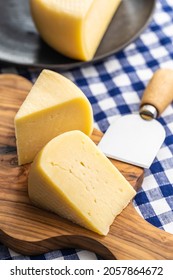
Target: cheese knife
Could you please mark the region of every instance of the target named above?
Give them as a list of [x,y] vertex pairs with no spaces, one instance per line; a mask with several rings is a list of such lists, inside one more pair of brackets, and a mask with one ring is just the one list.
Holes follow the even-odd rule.
[[140,108],[138,113],[125,115],[119,118],[112,124],[111,124],[98,145],[98,146],[107,157],[125,162],[145,168],[149,168],[165,139],[165,131],[160,122],[156,120],[170,103],[173,101],[173,70],[167,69],[159,69],[154,74],[147,87],[144,92],[141,102]]

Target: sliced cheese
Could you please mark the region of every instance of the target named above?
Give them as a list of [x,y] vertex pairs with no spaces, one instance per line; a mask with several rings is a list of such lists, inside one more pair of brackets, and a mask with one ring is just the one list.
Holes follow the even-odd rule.
[[93,117],[92,108],[88,100],[82,91],[73,83],[62,75],[49,70],[43,70],[17,113],[15,117],[15,131],[17,140],[18,164],[23,164],[31,162],[42,147],[54,137],[64,132],[77,129],[82,131],[88,135],[92,134],[93,126]]
[[30,0],[32,16],[38,30],[43,39],[53,48],[64,55],[77,59],[86,61],[92,59],[110,22],[121,1],[122,0],[51,0]]
[[80,131],[71,131],[63,134],[51,140],[39,153],[32,164],[28,180],[28,188],[29,196],[35,205],[51,211],[101,235],[107,235],[110,226],[113,222],[115,217],[124,209],[135,194],[134,189],[123,176],[98,148],[90,138]]

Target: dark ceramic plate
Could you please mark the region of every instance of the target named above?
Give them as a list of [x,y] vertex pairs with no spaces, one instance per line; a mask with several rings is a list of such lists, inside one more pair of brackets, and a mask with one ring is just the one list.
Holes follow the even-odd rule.
[[[47,68],[68,69],[88,63],[70,59],[56,52],[41,40],[36,30],[30,14],[29,5],[29,0],[6,0],[4,1],[0,1],[0,60],[3,62],[23,66]],[[155,6],[156,0],[123,0],[108,29],[92,61],[97,61],[122,49],[135,39],[142,31],[146,26],[152,15]]]

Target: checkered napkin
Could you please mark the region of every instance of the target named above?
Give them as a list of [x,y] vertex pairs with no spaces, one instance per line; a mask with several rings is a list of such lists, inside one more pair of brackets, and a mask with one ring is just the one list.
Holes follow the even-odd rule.
[[[114,121],[116,117],[124,114],[137,112],[139,107],[141,96],[149,80],[154,72],[159,68],[169,68],[173,69],[173,0],[158,0],[156,9],[153,18],[148,27],[136,41],[132,43],[122,51],[102,61],[86,67],[77,68],[73,70],[61,73],[69,78],[78,85],[88,98],[92,105],[94,113],[95,127],[105,132],[109,125]],[[171,103],[159,119],[166,132],[166,138],[151,167],[145,171],[145,177],[141,188],[137,194],[134,201],[134,206],[141,216],[146,220],[157,227],[173,234],[173,107]],[[60,250],[35,257],[23,256],[19,255],[0,244],[0,259],[97,259],[100,257],[88,251],[74,249],[64,250]],[[34,82],[39,72],[28,69],[12,68],[2,68],[0,72],[15,72],[24,76]]]

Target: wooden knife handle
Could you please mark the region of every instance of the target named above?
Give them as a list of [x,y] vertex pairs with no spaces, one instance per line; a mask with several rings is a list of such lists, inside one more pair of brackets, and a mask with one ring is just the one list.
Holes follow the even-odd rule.
[[159,116],[173,100],[173,70],[167,69],[160,69],[155,72],[146,89],[144,92],[141,102],[141,107],[144,105],[153,105],[157,110],[157,116]]

